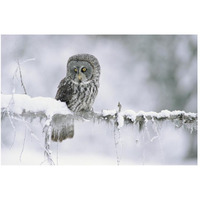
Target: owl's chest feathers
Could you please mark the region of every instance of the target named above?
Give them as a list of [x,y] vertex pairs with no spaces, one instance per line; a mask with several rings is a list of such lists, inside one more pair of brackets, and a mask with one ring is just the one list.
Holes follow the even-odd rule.
[[81,84],[74,83],[74,81],[70,81],[70,85],[72,90],[72,93],[71,98],[68,104],[69,110],[70,108],[73,112],[77,112],[85,110],[90,110],[93,104],[98,91],[98,84],[96,84],[94,80],[89,82],[83,83],[79,83]]

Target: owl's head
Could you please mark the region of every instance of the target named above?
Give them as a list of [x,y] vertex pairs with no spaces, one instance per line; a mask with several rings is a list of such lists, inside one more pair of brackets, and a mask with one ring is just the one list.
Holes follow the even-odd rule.
[[77,54],[79,55],[75,55],[69,58],[67,65],[67,77],[68,77],[76,83],[85,83],[89,82],[94,79],[98,81],[99,80],[100,70],[100,66],[98,61],[93,55],[87,54]]

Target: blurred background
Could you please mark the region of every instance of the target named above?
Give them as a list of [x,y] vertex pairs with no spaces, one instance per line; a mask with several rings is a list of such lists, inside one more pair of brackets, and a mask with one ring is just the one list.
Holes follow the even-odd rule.
[[[28,94],[32,97],[42,96],[54,98],[60,81],[66,74],[66,66],[68,58],[74,54],[85,53],[93,54],[98,59],[101,66],[101,72],[99,92],[93,107],[96,112],[105,109],[116,109],[119,101],[122,105],[122,110],[131,109],[137,112],[142,110],[159,112],[164,109],[173,110],[183,110],[187,112],[197,112],[197,35],[191,35],[1,35],[1,94],[11,94],[14,88],[16,93],[23,93],[19,76],[13,79],[18,62],[20,63],[24,84]],[[156,164],[160,165],[181,164],[197,164],[197,132],[188,130],[183,127],[177,129],[170,121],[155,125],[149,124],[147,129],[140,133],[137,126],[131,126],[123,127],[117,134],[119,144],[116,149],[113,125],[109,124],[75,121],[75,138],[59,143],[52,142],[51,146],[55,164],[84,165],[117,165],[117,157],[120,164]],[[4,119],[1,124],[1,164],[45,164],[43,155],[44,137],[42,130],[44,123],[37,119],[27,125],[18,121],[14,121],[15,131],[11,125],[9,119]],[[37,139],[30,134],[29,127],[31,128]]]

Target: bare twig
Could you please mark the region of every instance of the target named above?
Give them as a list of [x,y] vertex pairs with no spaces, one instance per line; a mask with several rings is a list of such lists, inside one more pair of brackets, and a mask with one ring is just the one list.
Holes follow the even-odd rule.
[[20,158],[19,159],[21,163],[22,160],[22,155],[24,151],[25,144],[26,140],[27,130],[25,128],[25,131],[23,143],[22,149],[20,154]]
[[23,88],[25,94],[27,94],[27,92],[24,84],[23,81],[22,75],[21,68],[19,60],[17,62],[19,70],[20,79],[21,83],[21,85]]
[[45,125],[43,129],[43,133],[45,134],[45,146],[46,152],[45,150],[44,155],[46,159],[50,165],[55,165],[55,164],[52,158],[52,152],[50,148],[51,138],[52,127],[51,124],[51,118],[49,119],[47,119]]

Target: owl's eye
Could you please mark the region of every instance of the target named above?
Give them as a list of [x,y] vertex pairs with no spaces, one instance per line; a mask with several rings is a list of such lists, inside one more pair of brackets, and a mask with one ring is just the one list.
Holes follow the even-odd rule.
[[78,71],[76,67],[74,70],[76,73]]
[[82,72],[86,72],[87,69],[84,67],[81,69]]

